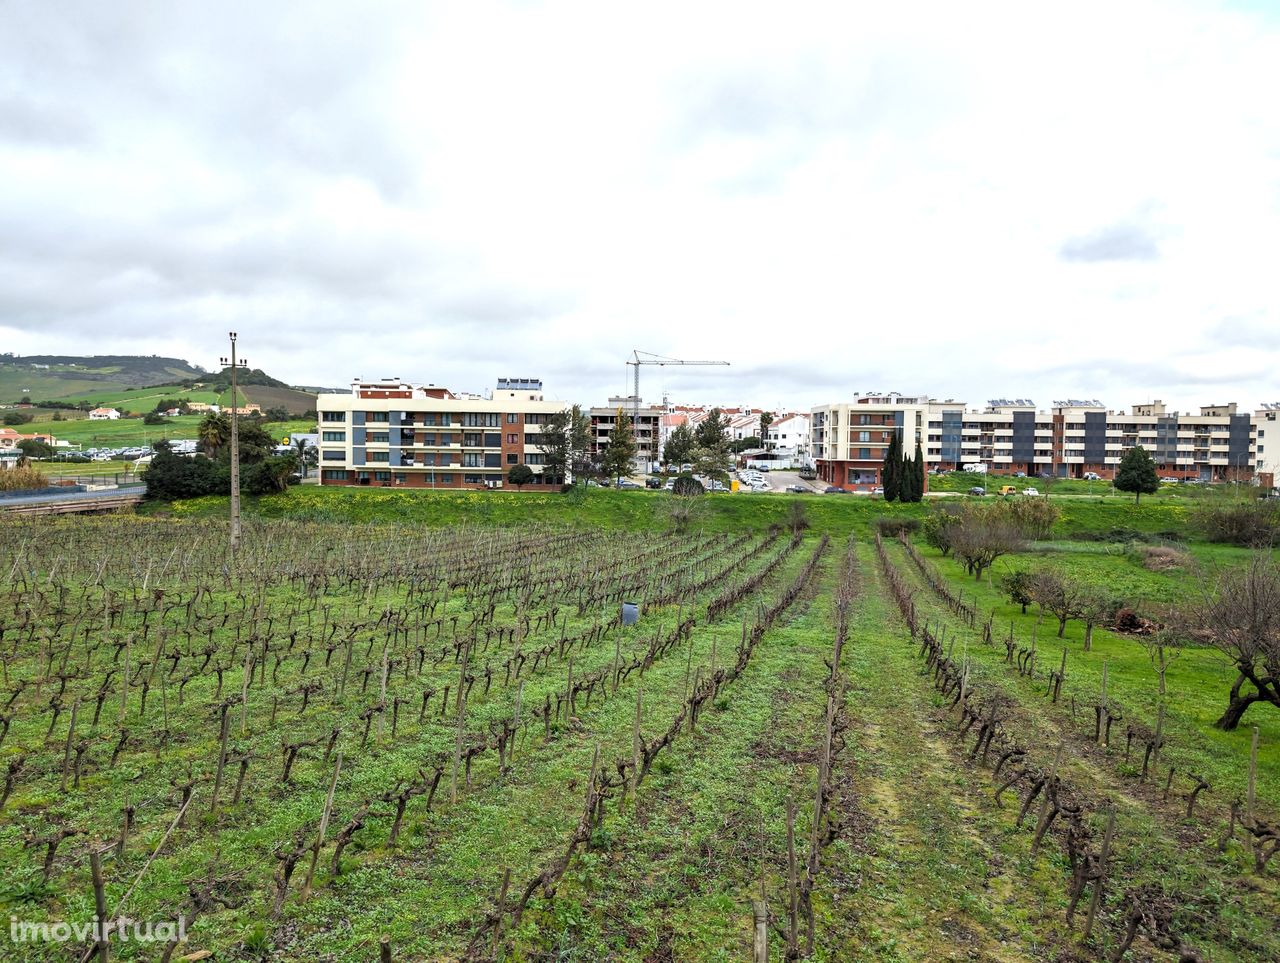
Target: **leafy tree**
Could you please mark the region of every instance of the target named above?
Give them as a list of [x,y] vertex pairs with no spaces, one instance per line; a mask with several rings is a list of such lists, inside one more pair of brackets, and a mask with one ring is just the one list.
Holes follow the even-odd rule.
[[691,461],[696,442],[693,432],[687,423],[681,423],[669,436],[663,450],[663,459],[665,463],[679,465],[685,464]]
[[155,410],[144,415],[143,422],[146,425],[166,425],[172,423]]
[[524,464],[517,464],[510,469],[508,473],[508,481],[519,489],[522,489],[523,485],[533,482],[535,474],[529,466]]
[[[297,468],[297,458],[291,453],[282,455],[274,455],[247,466],[242,475],[242,488],[245,493],[252,495],[266,495],[285,491],[290,483],[290,478]],[[230,491],[229,476],[227,490]]]
[[748,436],[748,437],[734,441],[729,444],[729,449],[732,453],[738,454],[750,449],[756,449],[761,447],[761,438],[754,436]]
[[723,418],[721,410],[717,407],[712,409],[708,416],[699,423],[694,431],[695,439],[695,447],[710,449],[728,445],[727,429],[727,421]]
[[544,457],[544,475],[549,481],[562,482],[577,474],[590,474],[592,467],[587,459],[590,437],[590,421],[577,404],[556,413],[543,425],[537,447]]
[[146,498],[169,500],[198,497],[210,494],[229,492],[229,476],[219,470],[219,466],[212,460],[202,455],[189,458],[173,454],[166,446],[163,450],[158,448],[151,462],[144,471],[142,476],[147,486]]
[[273,406],[266,409],[263,413],[265,420],[271,422],[284,422],[289,420],[289,414],[288,409],[282,406]]
[[1132,448],[1126,452],[1119,463],[1113,483],[1117,490],[1135,493],[1135,504],[1139,503],[1141,494],[1152,494],[1159,490],[1159,482],[1155,462],[1141,445]]
[[1227,569],[1207,588],[1201,599],[1191,604],[1185,616],[1189,631],[1207,640],[1224,654],[1236,670],[1237,676],[1231,688],[1227,709],[1214,725],[1228,731],[1236,729],[1248,708],[1256,702],[1266,702],[1280,709],[1280,568],[1269,552],[1259,552],[1247,566]]
[[902,448],[900,435],[895,427],[890,442],[885,452],[881,474],[881,483],[884,490],[883,494],[886,501],[894,501],[899,500],[902,489],[901,483],[902,467]]
[[54,453],[53,447],[46,442],[39,439],[29,438],[17,442],[17,448],[22,451],[24,457],[28,459],[46,459],[52,457]]
[[28,413],[20,411],[7,411],[3,417],[3,423],[7,426],[14,426],[26,424],[33,420],[33,416]]
[[922,524],[922,533],[926,543],[939,550],[945,558],[952,552],[952,534],[962,521],[962,513],[951,506],[944,505],[926,515]]
[[766,450],[771,449],[772,445],[768,441],[768,432],[775,419],[773,413],[766,411],[761,413],[760,420],[759,436],[762,443]]
[[1035,599],[1032,593],[1032,574],[1025,570],[1015,570],[1005,574],[1001,580],[1001,585],[1005,593],[1014,604],[1020,605],[1022,614],[1026,614],[1027,608]]
[[617,419],[602,457],[602,469],[607,476],[617,480],[633,471],[637,448],[631,418],[623,411]]

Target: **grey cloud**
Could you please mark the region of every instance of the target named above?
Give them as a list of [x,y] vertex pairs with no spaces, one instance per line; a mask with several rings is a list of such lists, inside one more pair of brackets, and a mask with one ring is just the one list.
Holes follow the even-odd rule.
[[1157,259],[1160,254],[1156,238],[1148,231],[1138,225],[1121,223],[1107,227],[1088,235],[1069,239],[1063,243],[1058,254],[1064,261],[1090,263],[1116,261],[1148,261]]

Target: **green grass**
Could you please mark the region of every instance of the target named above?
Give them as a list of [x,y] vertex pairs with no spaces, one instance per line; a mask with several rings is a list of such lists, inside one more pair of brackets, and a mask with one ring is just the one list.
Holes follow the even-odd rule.
[[[565,494],[533,491],[441,491],[309,486],[262,499],[245,499],[244,511],[253,517],[338,522],[415,524],[442,526],[457,524],[513,525],[546,524],[660,532],[671,527],[665,512],[675,497],[667,492],[579,489]],[[879,517],[920,517],[935,507],[929,503],[904,504],[846,495],[738,494],[703,495],[696,503],[699,514],[691,527],[714,531],[733,531],[785,525],[790,503],[802,503],[814,531],[839,537],[854,532],[867,535]],[[1126,500],[1064,505],[1060,528],[1064,535],[1120,529],[1154,533],[1185,526],[1188,511],[1181,505],[1150,503],[1137,506]],[[227,511],[227,499],[211,497],[147,509],[189,518],[224,517]]]
[[[52,433],[55,437],[83,447],[108,447],[149,445],[158,440],[179,439],[196,439],[198,426],[204,415],[188,415],[166,419],[168,423],[163,425],[146,425],[141,418],[97,421],[81,420],[50,424],[42,427]],[[265,427],[277,439],[295,431],[307,432],[316,428],[313,420],[292,420],[287,422],[271,422]]]
[[[1005,486],[1012,486],[1020,492],[1032,487],[1036,488],[1040,495],[1047,495],[1055,500],[1083,498],[1134,500],[1133,495],[1116,490],[1109,480],[1090,481],[1067,478],[1020,478],[1009,475],[952,472],[944,475],[930,475],[928,481],[929,492],[938,493],[967,493],[971,487],[980,486],[986,488],[988,498]],[[1164,483],[1154,495],[1144,495],[1141,500],[1188,502],[1236,496],[1237,486],[1229,483],[1203,484],[1182,484]]]

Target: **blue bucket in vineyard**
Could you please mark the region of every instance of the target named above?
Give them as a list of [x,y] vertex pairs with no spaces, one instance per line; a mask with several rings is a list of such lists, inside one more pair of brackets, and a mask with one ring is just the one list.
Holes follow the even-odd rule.
[[634,625],[638,622],[639,614],[639,603],[623,601],[621,608],[622,626],[630,626]]

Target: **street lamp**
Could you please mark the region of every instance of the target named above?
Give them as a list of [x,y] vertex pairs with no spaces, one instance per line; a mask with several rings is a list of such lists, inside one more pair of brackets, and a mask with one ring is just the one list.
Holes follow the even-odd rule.
[[247,367],[247,363],[242,359],[238,361],[236,355],[237,335],[235,331],[228,333],[231,347],[230,358],[222,357],[220,362],[224,368],[230,367],[231,373],[232,400],[231,411],[231,483],[230,506],[230,546],[233,556],[237,550],[241,533],[238,433],[238,391],[237,372],[239,367]]

